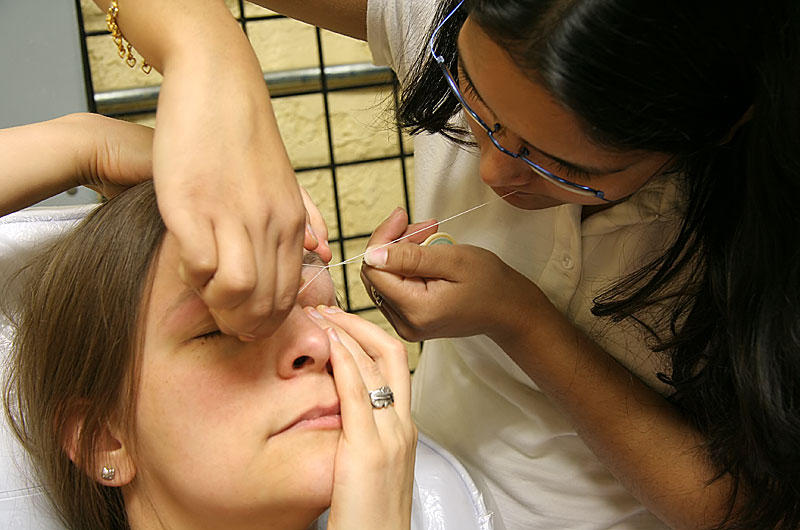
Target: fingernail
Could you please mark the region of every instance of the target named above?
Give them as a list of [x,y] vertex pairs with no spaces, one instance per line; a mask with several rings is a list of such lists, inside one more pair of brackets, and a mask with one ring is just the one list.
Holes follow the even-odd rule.
[[321,308],[323,312],[330,314],[342,313],[343,311],[342,309],[336,306],[322,306]]
[[379,268],[385,266],[388,256],[388,249],[384,248],[377,248],[379,249],[370,250],[365,254],[364,259],[365,263],[370,266]]
[[316,319],[320,320],[324,320],[324,318],[317,310],[312,307],[307,307],[306,310],[310,316]]
[[328,328],[327,331],[332,340],[336,342],[340,343],[342,342],[338,334],[335,329],[331,328]]
[[312,239],[319,245],[319,240],[316,235],[312,227],[309,223],[308,224],[307,222],[306,227],[307,232],[311,235]]

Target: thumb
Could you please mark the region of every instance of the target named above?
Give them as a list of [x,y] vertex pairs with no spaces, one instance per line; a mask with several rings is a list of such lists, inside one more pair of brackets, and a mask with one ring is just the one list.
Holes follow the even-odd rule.
[[458,269],[456,254],[457,245],[445,245],[426,247],[410,243],[400,243],[393,245],[368,251],[364,258],[364,262],[371,267],[405,277],[415,277],[445,279],[453,279],[453,272]]

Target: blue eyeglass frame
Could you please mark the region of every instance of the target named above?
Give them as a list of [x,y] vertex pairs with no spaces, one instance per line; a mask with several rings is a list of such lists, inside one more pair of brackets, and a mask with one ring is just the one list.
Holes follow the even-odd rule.
[[439,66],[453,95],[457,98],[462,107],[467,113],[479,126],[485,130],[493,145],[501,152],[513,158],[521,160],[527,164],[535,173],[560,188],[584,196],[597,198],[607,202],[614,202],[606,198],[603,191],[564,179],[556,175],[527,158],[528,151],[523,147],[520,152],[514,152],[507,149],[500,144],[495,135],[500,129],[500,123],[496,124],[494,128],[488,126],[469,105],[462,94],[454,77],[446,64],[443,56],[437,54],[434,48],[434,42],[440,30],[449,19],[463,4],[465,0],[461,0],[456,6],[440,23],[432,33],[429,43],[430,53]]

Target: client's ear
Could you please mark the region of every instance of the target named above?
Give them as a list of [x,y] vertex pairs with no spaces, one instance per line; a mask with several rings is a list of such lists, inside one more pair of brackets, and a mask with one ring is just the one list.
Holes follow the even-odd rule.
[[126,485],[132,481],[136,473],[135,467],[131,454],[123,440],[120,429],[116,429],[108,423],[95,434],[95,439],[93,459],[95,469],[88,469],[86,464],[81,462],[80,443],[85,421],[85,407],[73,407],[65,421],[61,439],[62,448],[73,463],[80,467],[93,479],[104,486],[119,487]]

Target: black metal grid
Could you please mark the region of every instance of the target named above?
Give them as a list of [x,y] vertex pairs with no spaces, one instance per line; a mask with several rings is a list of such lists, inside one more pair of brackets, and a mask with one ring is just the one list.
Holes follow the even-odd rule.
[[[402,131],[395,126],[397,137],[397,153],[387,156],[368,157],[344,162],[338,162],[335,154],[329,95],[336,92],[352,91],[383,86],[391,86],[393,95],[392,102],[396,112],[398,99],[397,82],[381,83],[373,82],[341,88],[329,88],[324,71],[326,66],[321,30],[316,28],[316,44],[321,76],[321,88],[317,90],[305,90],[274,96],[273,99],[312,94],[321,94],[325,113],[325,128],[329,163],[319,165],[295,167],[295,171],[299,174],[311,171],[325,170],[330,171],[338,236],[330,241],[332,248],[337,249],[343,260],[349,257],[345,246],[347,242],[359,240],[366,241],[370,233],[347,233],[343,230],[341,202],[337,173],[340,168],[350,166],[395,160],[400,164],[404,206],[410,213],[409,182],[405,161],[413,154],[405,150]],[[81,35],[85,74],[87,79],[87,96],[90,110],[96,111],[94,86],[92,82],[87,42],[87,38],[102,35],[108,35],[107,31],[85,31],[83,17],[79,15],[79,27]],[[361,306],[354,306],[348,275],[348,266],[342,267],[343,283],[341,287],[345,308],[349,311],[358,313],[375,309],[373,305]],[[238,20],[244,32],[248,35],[248,25],[254,22],[283,19],[283,15],[269,14],[253,16],[245,16],[245,0],[237,0],[239,9]],[[82,12],[80,0],[76,0],[78,12]]]

